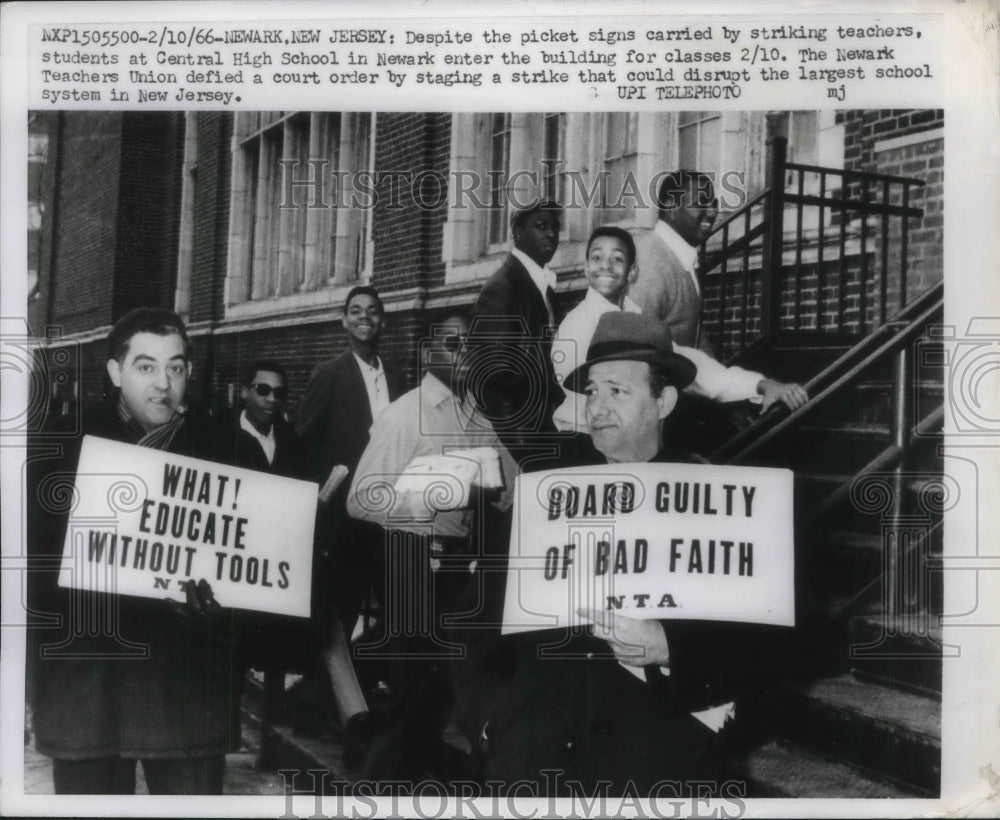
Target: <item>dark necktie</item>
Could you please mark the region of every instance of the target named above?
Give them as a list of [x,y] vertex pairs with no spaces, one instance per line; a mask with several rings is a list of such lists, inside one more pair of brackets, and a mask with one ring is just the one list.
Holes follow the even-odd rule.
[[548,315],[548,322],[549,326],[555,326],[555,316],[553,307],[554,301],[554,292],[551,286],[547,286],[545,292],[544,299]]

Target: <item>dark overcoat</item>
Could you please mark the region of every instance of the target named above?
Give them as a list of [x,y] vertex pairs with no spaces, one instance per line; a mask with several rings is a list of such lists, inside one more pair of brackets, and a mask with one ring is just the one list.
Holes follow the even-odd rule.
[[563,402],[564,394],[556,380],[551,359],[552,334],[549,328],[550,319],[545,301],[525,267],[513,254],[509,254],[482,287],[474,307],[470,330],[468,386],[502,442],[520,463],[545,447],[556,433],[552,418],[553,411]]
[[[69,490],[76,473],[82,437],[74,434],[71,421],[59,423],[31,441],[28,466],[27,535],[33,564],[27,580],[31,610],[28,646],[29,681],[37,751],[57,759],[76,760],[121,756],[127,758],[190,758],[224,753],[234,712],[229,707],[234,661],[231,613],[210,621],[184,621],[166,601],[68,590],[57,587],[58,565],[74,496]],[[210,418],[189,412],[168,448],[172,453],[212,459],[216,442],[215,427]],[[117,414],[114,397],[89,411],[82,419],[81,433],[126,442],[134,441]],[[106,469],[128,475],[128,464],[108,464]]]

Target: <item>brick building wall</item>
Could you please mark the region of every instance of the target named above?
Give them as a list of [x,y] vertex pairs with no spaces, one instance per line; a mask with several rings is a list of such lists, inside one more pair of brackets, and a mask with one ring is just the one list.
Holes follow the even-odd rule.
[[121,157],[122,113],[83,112],[72,116],[62,113],[51,120],[50,152],[57,152],[51,161],[51,203],[46,222],[46,248],[42,264],[42,294],[47,322],[59,326],[65,335],[112,323],[115,252],[117,243]]
[[[65,173],[50,173],[49,195],[55,206],[52,220],[42,228],[59,234],[50,241],[56,281],[50,315],[71,333],[100,327],[137,300],[173,306],[173,283],[176,278],[183,116],[168,113],[157,126],[129,121],[130,114],[88,113],[56,116],[63,131],[49,145],[65,157]],[[372,280],[390,305],[382,347],[383,355],[405,370],[409,387],[418,377],[417,345],[431,324],[457,309],[470,309],[478,287],[445,282],[444,247],[448,197],[437,186],[449,176],[452,115],[441,113],[381,113],[377,115],[373,165],[378,172],[395,171],[405,180],[394,200],[383,177],[376,188],[379,204],[372,216]],[[230,212],[233,114],[212,112],[197,115],[198,156],[190,178],[194,203],[189,318],[193,330],[194,394],[198,401],[221,405],[233,399],[241,367],[254,357],[277,358],[289,367],[292,408],[301,395],[314,364],[347,349],[338,303],[291,319],[278,313],[236,321],[227,316],[224,300]],[[925,178],[928,184],[910,201],[926,213],[911,224],[909,254],[916,288],[941,277],[943,144],[940,112],[848,111],[837,116],[845,129],[845,153],[847,168]],[[846,325],[857,328],[860,305],[858,250],[844,267],[845,311],[808,317],[821,286],[828,296],[840,291],[840,264],[828,261],[821,272],[808,255],[799,271],[786,248],[782,323],[788,328],[796,298],[805,313],[800,327]],[[105,384],[103,342],[80,346],[76,355],[83,377],[82,401],[90,403]],[[558,319],[582,299],[585,283],[577,273],[564,271],[560,279],[574,283],[555,300]],[[759,262],[750,271],[747,303],[751,333],[759,326]],[[131,259],[146,272],[141,278],[108,277],[106,263],[117,256]],[[705,319],[710,335],[719,312],[718,277],[705,285]],[[742,278],[727,279],[727,321],[742,311]],[[419,207],[410,182],[426,174],[422,195],[424,207]],[[718,340],[734,342],[733,331],[724,330]],[[147,194],[156,183],[161,187],[155,202]],[[880,247],[873,242],[866,253],[877,254]],[[871,292],[865,298],[871,313]]]
[[[49,116],[45,214],[41,231],[38,292],[29,315],[33,333],[70,337],[109,325],[121,314],[141,304],[172,304],[175,281],[183,117],[175,113],[118,113],[84,112],[70,115],[62,112]],[[42,372],[57,412],[80,401],[85,406],[97,401],[108,386],[105,372],[106,350],[103,340],[84,339],[46,352]]]
[[154,112],[140,115],[127,113],[123,116],[121,146],[121,169],[118,206],[119,213],[115,259],[114,291],[111,312],[114,317],[151,302],[172,305],[176,283],[177,254],[183,142],[183,120],[179,115],[169,112]]
[[[943,136],[944,112],[940,109],[927,110],[872,110],[843,112],[841,120],[845,127],[845,166],[850,169],[921,179],[927,184],[910,188],[908,204],[925,211],[922,218],[910,220],[907,241],[907,296],[919,293],[943,276],[944,143]],[[889,281],[890,302],[898,302],[900,279],[900,227],[894,223],[890,236],[890,268],[894,274]],[[893,190],[893,203],[901,204],[902,192]]]
[[223,314],[224,283],[226,268],[227,240],[229,223],[231,158],[229,147],[232,132],[233,116],[215,111],[198,114],[197,126],[199,150],[197,164],[193,170],[194,192],[194,223],[196,227],[193,243],[189,319],[191,323],[206,322]]
[[[887,234],[880,215],[869,215],[863,232],[861,211],[850,209],[843,215],[826,209],[822,265],[818,257],[817,208],[807,205],[801,255],[797,253],[797,218],[793,207],[784,210],[784,249],[780,284],[781,299],[780,326],[783,330],[818,330],[849,336],[863,334],[882,321],[882,249],[886,246],[885,318],[889,317],[943,277],[943,110],[866,110],[838,112],[836,120],[845,130],[845,170],[911,178],[926,183],[907,186],[894,182],[889,186],[888,203],[923,209],[923,216],[906,219],[905,278],[903,260],[903,218],[889,217]],[[751,254],[746,281],[747,296],[744,302],[743,262],[739,257],[730,262],[728,275],[710,274],[704,286],[703,326],[720,355],[727,359],[760,332],[760,250]],[[880,202],[884,197],[882,183],[864,185],[857,177],[846,176],[846,197]],[[839,175],[827,176],[825,196],[835,199],[841,197],[843,184]],[[796,193],[797,177],[788,177],[794,180],[787,190]],[[841,240],[845,241],[845,254],[838,251]]]
[[376,208],[373,223],[374,256],[372,282],[381,292],[443,283],[442,232],[447,213],[447,176],[449,172],[450,114],[378,114],[375,167],[381,176],[376,187],[376,202],[387,206]]
[[875,146],[878,141],[893,137],[900,137],[942,127],[944,122],[944,113],[943,109],[901,110],[855,110],[838,112],[837,123],[845,125],[845,167],[854,170],[875,170],[879,160],[875,155]]

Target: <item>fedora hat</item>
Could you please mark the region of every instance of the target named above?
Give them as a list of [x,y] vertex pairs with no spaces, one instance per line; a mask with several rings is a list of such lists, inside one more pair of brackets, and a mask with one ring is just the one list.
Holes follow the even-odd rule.
[[675,353],[669,330],[664,323],[640,314],[621,311],[613,311],[601,315],[588,349],[586,361],[567,376],[564,383],[566,389],[576,392],[583,392],[590,366],[603,361],[627,360],[646,362],[660,370],[677,389],[682,389],[692,382],[696,373],[696,367],[691,361]]
[[540,197],[535,197],[524,205],[511,209],[510,218],[510,226],[511,230],[517,228],[528,217],[536,212],[541,211],[554,215],[561,225],[562,219],[563,209],[561,205],[554,200]]

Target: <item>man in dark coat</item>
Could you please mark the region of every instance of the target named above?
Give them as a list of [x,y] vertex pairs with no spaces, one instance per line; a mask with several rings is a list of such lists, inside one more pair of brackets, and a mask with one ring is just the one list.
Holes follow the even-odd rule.
[[514,248],[482,287],[474,307],[468,344],[468,388],[500,439],[521,466],[531,459],[552,451],[557,433],[551,418],[565,396],[556,381],[550,356],[555,325],[552,304],[555,276],[546,266],[556,252],[561,224],[561,207],[555,202],[537,200],[512,214],[511,225]]
[[[129,794],[135,791],[136,761],[141,759],[149,792],[156,794],[221,794],[230,711],[228,705],[234,657],[230,633],[231,618],[216,604],[207,581],[189,582],[187,606],[164,601],[57,587],[58,564],[72,511],[73,492],[68,491],[77,470],[82,435],[75,435],[69,418],[30,443],[40,448],[29,462],[28,545],[37,567],[29,576],[29,602],[37,619],[29,633],[29,664],[37,750],[53,759],[54,790],[61,794]],[[214,425],[184,404],[190,367],[185,326],[175,312],[141,307],[123,316],[109,334],[107,370],[114,388],[109,398],[83,416],[81,433],[200,458],[213,457]],[[55,445],[62,450],[58,459],[45,458]],[[109,464],[107,469],[127,472],[128,466]]]
[[[312,371],[305,393],[295,409],[294,419],[296,430],[305,443],[309,468],[316,480],[324,483],[335,465],[343,465],[353,472],[367,444],[369,431],[374,418],[403,392],[404,376],[378,353],[385,322],[383,303],[374,287],[362,285],[352,288],[345,303],[343,325],[347,335],[348,348],[338,357],[321,362]],[[345,480],[337,496],[344,505],[350,480]]]
[[232,463],[236,466],[294,478],[303,478],[306,472],[304,447],[301,440],[290,423],[286,421],[283,412],[288,397],[287,374],[280,362],[268,360],[256,360],[244,370],[240,394],[243,408],[220,425],[232,439],[223,443],[224,453],[230,455]]
[[[286,369],[277,361],[261,359],[250,363],[244,370],[240,395],[242,407],[222,419],[218,427],[224,437],[220,443],[220,455],[235,466],[292,478],[306,477],[303,443],[282,413],[289,394]],[[260,760],[263,767],[269,765],[271,736],[267,730],[273,723],[283,685],[286,670],[308,669],[319,657],[318,626],[302,618],[262,613],[246,613],[237,621],[240,675],[235,683],[231,708],[238,713],[246,668],[264,669],[265,693],[262,721]],[[235,751],[240,745],[238,736],[234,736],[229,748]],[[314,587],[319,582],[314,573]]]
[[[528,781],[541,793],[569,795],[568,780],[589,795],[605,781],[613,793],[649,794],[662,783],[698,780],[721,782],[724,771],[724,727],[733,713],[734,696],[753,666],[751,640],[757,627],[715,622],[639,620],[616,613],[587,609],[592,628],[559,634],[544,631],[517,637],[518,660],[511,684],[484,728],[482,738],[486,751],[486,778],[510,784]],[[679,392],[694,378],[694,364],[673,352],[668,329],[661,323],[638,314],[611,312],[601,316],[584,364],[566,378],[567,388],[587,394],[587,421],[592,443],[601,456],[589,463],[618,463],[691,461],[664,442],[662,421],[672,412]]]
[[378,347],[384,325],[384,308],[376,289],[370,286],[352,287],[345,303],[343,325],[347,333],[348,349],[336,358],[322,362],[314,368],[301,401],[296,407],[294,423],[305,446],[307,471],[321,486],[316,545],[322,559],[327,552],[325,577],[324,656],[341,719],[347,735],[345,756],[349,765],[361,762],[368,733],[368,706],[350,660],[348,642],[361,610],[366,591],[380,584],[382,572],[379,560],[381,530],[369,523],[352,521],[346,513],[347,491],[368,440],[373,420],[404,391],[404,377],[378,353]]

